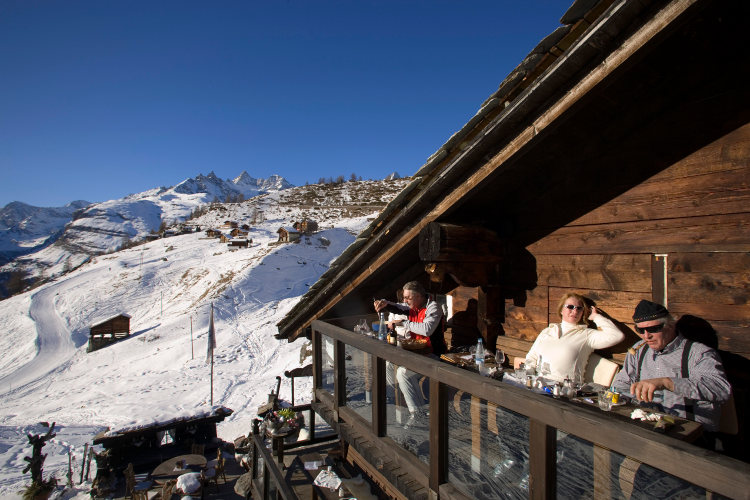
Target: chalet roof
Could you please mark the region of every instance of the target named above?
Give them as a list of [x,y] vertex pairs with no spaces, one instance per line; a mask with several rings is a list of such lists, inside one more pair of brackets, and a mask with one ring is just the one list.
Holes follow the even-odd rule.
[[101,325],[116,318],[120,317],[124,317],[130,319],[131,317],[129,314],[125,313],[120,313],[113,316],[107,317],[100,317],[95,320],[91,323],[91,328],[93,328]]
[[185,414],[162,420],[136,423],[131,425],[106,430],[101,432],[94,437],[94,444],[105,444],[108,442],[136,436],[144,433],[161,431],[173,428],[177,425],[188,425],[201,422],[210,421],[218,422],[223,421],[225,417],[229,416],[233,413],[232,409],[222,406],[216,406],[208,410],[201,411],[190,414]]
[[[652,76],[627,73],[628,66],[654,45],[651,40],[660,39],[695,12],[712,4],[709,0],[698,0],[691,4],[674,0],[647,0],[636,2],[625,0],[576,0],[560,19],[561,25],[541,41],[502,82],[497,90],[484,101],[475,115],[428,159],[415,173],[412,180],[357,237],[279,323],[277,338],[295,339],[308,325],[390,261],[394,256],[409,252],[415,255],[419,230],[439,217],[450,218],[452,212],[462,209],[479,193],[484,203],[492,203],[493,194],[486,189],[488,182],[503,187],[501,176],[508,176],[513,184],[548,181],[549,167],[558,164],[546,148],[533,148],[544,140],[560,147],[600,141],[600,137],[579,137],[569,128],[563,131],[576,141],[554,139],[560,132],[560,123],[577,118],[574,111],[586,105],[587,96],[596,90],[600,99],[614,102],[619,96],[606,94],[607,86],[624,74],[632,84],[652,88],[658,71],[669,72],[654,64]],[[600,118],[593,113],[581,115],[579,123],[600,119],[606,124],[604,112]],[[520,161],[533,150],[536,157],[547,154],[541,162]],[[624,104],[618,101],[607,111],[616,112]],[[663,48],[665,54],[677,54],[675,47]],[[664,65],[671,63],[668,55],[658,61]],[[649,110],[635,108],[644,116]],[[666,93],[671,89],[663,88],[659,92]]]
[[545,70],[578,40],[595,16],[611,4],[613,0],[576,0],[560,20],[562,25],[542,40],[501,83],[498,89],[484,101],[475,115],[428,159],[415,173],[412,180],[357,237],[353,243],[333,262],[328,269],[283,319],[277,324],[279,332],[276,337],[294,339],[313,318],[315,308],[310,306],[324,301],[333,294],[337,285],[345,282],[348,277],[372,255],[367,250],[381,237],[390,233],[405,219],[412,217],[417,206],[424,210],[420,200],[428,201],[436,198],[437,193],[451,188],[450,178],[455,178],[464,165],[460,161],[462,155],[477,138],[477,132],[492,125],[497,126],[505,121],[520,120],[530,106],[530,96],[553,90],[541,86]]

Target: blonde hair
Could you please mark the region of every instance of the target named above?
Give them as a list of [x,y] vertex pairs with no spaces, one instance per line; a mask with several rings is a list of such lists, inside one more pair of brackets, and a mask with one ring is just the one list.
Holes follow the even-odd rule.
[[590,314],[590,307],[587,302],[586,298],[581,295],[576,293],[568,292],[563,295],[558,304],[557,311],[559,316],[562,318],[562,310],[565,305],[565,303],[569,298],[573,298],[577,300],[583,307],[583,312],[580,319],[579,318],[578,324],[587,324],[587,319]]

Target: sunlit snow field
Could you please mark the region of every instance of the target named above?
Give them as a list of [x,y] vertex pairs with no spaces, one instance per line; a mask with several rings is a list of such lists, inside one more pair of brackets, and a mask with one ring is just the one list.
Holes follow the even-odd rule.
[[[210,366],[206,362],[206,343],[210,306],[214,304],[217,344],[214,355],[214,404],[231,408],[235,413],[218,426],[218,436],[228,441],[249,432],[253,416],[275,386],[275,376],[300,365],[300,352],[304,339],[291,344],[274,339],[276,324],[368,223],[368,217],[335,220],[322,225],[321,231],[297,244],[268,245],[278,239],[277,228],[288,225],[299,212],[277,209],[269,199],[264,223],[253,226],[251,247],[232,251],[217,239],[207,239],[203,232],[161,239],[123,251],[98,257],[54,282],[1,302],[0,372],[0,498],[18,497],[30,477],[21,473],[26,464],[22,457],[30,454],[26,432],[45,433],[38,421],[57,422],[57,436],[46,448],[45,477],[52,473],[64,483],[69,450],[73,451],[75,467],[80,467],[84,444],[103,428],[136,425],[158,420],[167,420],[210,408]],[[122,312],[131,315],[131,335],[126,340],[91,353],[86,352],[89,327]],[[297,380],[294,394],[298,401],[310,395],[311,380]],[[286,378],[281,390],[282,399],[291,397]]]

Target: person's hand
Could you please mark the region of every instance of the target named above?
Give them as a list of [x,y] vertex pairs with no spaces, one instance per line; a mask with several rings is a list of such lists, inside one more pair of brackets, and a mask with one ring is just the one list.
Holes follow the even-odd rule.
[[374,305],[375,311],[379,313],[380,312],[387,307],[387,301],[383,299],[378,300],[374,301]]
[[402,325],[404,320],[400,319],[401,320],[396,320],[388,321],[387,324],[389,328],[395,328],[393,327]]
[[598,312],[595,306],[592,306],[591,308],[591,312],[588,318],[588,320],[593,320],[594,317]]
[[667,377],[662,377],[660,378],[648,379],[639,381],[631,384],[630,391],[635,397],[641,401],[649,402],[653,401],[654,392],[658,390],[665,389],[672,391],[674,390],[674,385],[672,379]]

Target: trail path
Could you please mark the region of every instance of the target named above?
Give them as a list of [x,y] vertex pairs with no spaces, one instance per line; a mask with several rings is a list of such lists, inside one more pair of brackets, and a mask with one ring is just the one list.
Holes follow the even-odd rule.
[[37,354],[32,360],[21,366],[15,371],[0,379],[0,394],[12,392],[32,382],[45,376],[67,361],[74,355],[76,348],[71,338],[71,334],[64,322],[57,312],[54,305],[54,296],[59,287],[52,286],[33,294],[29,312],[36,325],[37,337]]

